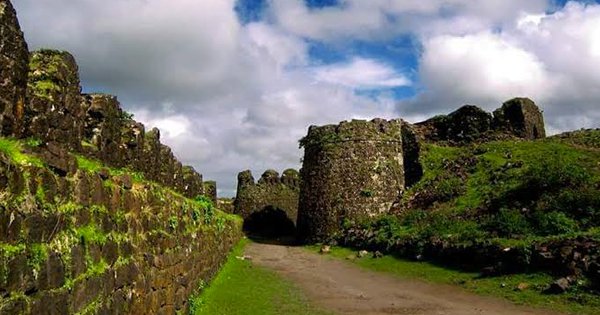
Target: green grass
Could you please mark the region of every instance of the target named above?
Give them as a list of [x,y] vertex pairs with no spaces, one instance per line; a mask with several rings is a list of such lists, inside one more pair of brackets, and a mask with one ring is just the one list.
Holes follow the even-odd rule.
[[45,166],[42,160],[36,157],[23,153],[23,148],[22,143],[14,139],[8,138],[0,138],[0,152],[4,153],[14,162],[20,165],[28,166],[31,165],[41,167]]
[[133,171],[126,168],[113,168],[107,167],[101,162],[97,160],[85,157],[81,155],[75,155],[78,163],[78,168],[89,172],[98,173],[101,169],[106,168],[109,172],[111,176],[118,176],[127,174],[131,176],[132,180],[137,183],[146,181],[143,174],[140,172]]
[[301,314],[306,315],[311,314],[320,315],[329,314],[310,305],[300,290],[289,281],[281,278],[273,272],[253,265],[247,260],[242,261],[234,257],[242,255],[244,246],[248,244],[249,240],[242,240],[234,249],[223,268],[211,284],[201,292],[201,294],[190,299],[191,307],[191,314],[196,315],[244,315],[248,314],[257,315],[284,314],[288,315]]
[[[516,304],[530,306],[575,314],[600,314],[600,299],[595,295],[578,291],[570,292],[560,295],[549,295],[541,292],[552,279],[550,275],[542,274],[521,274],[484,278],[479,278],[477,273],[463,272],[445,268],[426,262],[418,262],[401,259],[390,256],[385,256],[381,258],[373,258],[369,256],[364,258],[350,260],[355,264],[363,268],[379,272],[387,273],[405,279],[417,279],[432,283],[455,285],[476,294],[506,299]],[[356,257],[356,251],[347,248],[333,247],[330,256],[336,259],[345,259],[350,256]],[[521,283],[527,283],[529,287],[521,292],[515,288]],[[318,251],[319,246],[308,246],[307,249],[314,252]]]

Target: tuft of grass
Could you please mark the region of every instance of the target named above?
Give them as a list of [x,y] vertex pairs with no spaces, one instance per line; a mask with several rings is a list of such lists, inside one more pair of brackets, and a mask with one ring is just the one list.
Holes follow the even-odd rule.
[[[106,167],[103,163],[97,160],[88,158],[80,155],[76,155],[77,160],[79,168],[86,171],[95,173]],[[127,174],[130,175],[134,182],[141,182],[145,181],[144,175],[140,172],[132,171],[126,168],[119,169],[115,168],[107,168],[111,176],[118,176]]]
[[92,244],[96,244],[103,245],[106,243],[108,236],[103,232],[94,224],[90,224],[80,228],[76,230],[76,234],[80,241],[85,245]]
[[200,294],[190,298],[190,315],[233,315],[240,314],[267,315],[284,314],[288,315],[301,314],[308,314],[321,315],[330,314],[312,306],[298,288],[289,281],[281,278],[273,272],[253,265],[249,261],[236,259],[236,256],[242,256],[243,248],[248,244],[249,240],[242,240],[234,249],[218,275],[208,287],[204,288],[204,283],[201,283]]
[[22,143],[17,140],[9,138],[0,138],[0,152],[4,153],[14,162],[20,165],[28,166],[32,166],[43,167],[44,163],[39,158],[23,153],[23,147]]
[[[573,314],[600,314],[600,300],[596,295],[583,291],[576,290],[560,295],[549,295],[542,292],[552,280],[551,276],[541,273],[505,275],[494,277],[480,278],[478,273],[465,272],[446,268],[427,262],[416,262],[389,256],[385,256],[381,258],[373,258],[369,256],[362,258],[357,258],[350,261],[363,268],[374,271],[387,273],[400,278],[421,280],[432,283],[455,285],[475,294],[503,298],[517,304]],[[350,256],[356,257],[356,251],[347,248],[333,247],[330,256],[334,259],[345,259]],[[320,247],[316,246],[306,246],[309,251],[317,252]],[[525,290],[517,290],[518,284],[528,284]]]
[[82,155],[76,155],[76,158],[78,163],[79,169],[82,169],[86,171],[93,172],[97,172],[101,170],[104,166],[101,162],[81,156]]

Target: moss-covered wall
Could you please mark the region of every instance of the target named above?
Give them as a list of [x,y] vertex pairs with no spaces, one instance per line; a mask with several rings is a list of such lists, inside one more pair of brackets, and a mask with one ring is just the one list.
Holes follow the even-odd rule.
[[16,13],[10,1],[6,0],[0,0],[0,134],[5,135],[20,134],[23,126],[22,120],[24,112],[25,96],[27,84],[28,66],[28,48],[18,22]]
[[239,215],[246,219],[253,214],[264,210],[269,207],[273,209],[279,209],[284,211],[289,220],[295,224],[297,219],[299,191],[299,172],[293,169],[286,169],[281,176],[275,170],[268,170],[264,172],[260,179],[256,183],[251,171],[247,170],[239,173],[238,178],[237,194],[234,203],[234,213]]
[[177,159],[169,147],[160,143],[160,133],[156,128],[146,134],[144,125],[132,119],[132,115],[123,110],[116,96],[98,93],[82,95],[76,61],[74,57],[67,52],[46,49],[31,53],[24,115],[21,121],[24,126],[21,133],[12,135],[20,137],[32,137],[46,143],[56,143],[72,151],[80,152],[87,156],[96,158],[108,166],[117,167],[126,167],[133,171],[143,173],[146,178],[162,183],[191,198],[204,194],[201,177],[192,167],[184,167]]
[[353,220],[388,212],[403,190],[405,185],[402,140],[401,130],[403,122],[399,120],[388,121],[380,119],[369,121],[357,120],[319,127],[311,126],[307,136],[300,141],[305,150],[302,168],[300,172],[301,178],[298,217],[298,233],[302,241],[324,241],[340,230],[344,220]]
[[0,281],[0,314],[173,314],[178,310],[184,311],[190,294],[214,275],[232,246],[241,236],[241,221],[221,212],[204,202],[188,199],[170,189],[129,174],[126,170],[93,167],[95,162],[78,156],[78,165],[72,174],[57,173],[43,158],[45,148],[30,148],[33,157],[18,155],[5,148],[20,146],[17,141],[0,139],[0,150],[11,154],[0,153]]
[[156,129],[145,132],[145,127],[122,109],[116,97],[103,94],[82,95],[75,59],[67,52],[44,50],[29,54],[13,8],[8,0],[0,1],[0,134],[14,138],[0,137],[0,314],[173,314],[186,311],[188,297],[212,277],[233,245],[241,237],[242,221],[217,210],[204,198],[194,198],[204,193],[201,175],[192,168],[182,166],[169,147],[160,143],[160,132]]

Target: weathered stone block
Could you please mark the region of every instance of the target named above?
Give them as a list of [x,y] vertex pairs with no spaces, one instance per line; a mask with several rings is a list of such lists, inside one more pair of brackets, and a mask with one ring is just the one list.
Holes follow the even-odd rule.
[[182,169],[183,175],[184,191],[184,195],[189,198],[195,198],[195,197],[203,194],[203,182],[202,175],[196,172],[194,168],[190,166],[184,166]]
[[84,102],[82,106],[86,109],[84,125],[84,137],[86,153],[90,154],[111,166],[123,167],[122,151],[120,147],[121,139],[122,113],[119,102],[115,96],[103,94],[90,94],[84,96]]
[[0,107],[0,133],[3,135],[20,135],[23,127],[23,121],[27,81],[29,52],[14,9],[10,1],[6,0],[0,0]]
[[25,126],[24,135],[38,138],[46,142],[58,142],[72,150],[80,151],[83,131],[84,110],[81,106],[82,100],[78,69],[75,58],[67,52],[51,50],[41,50],[31,53],[30,59],[30,68],[27,92],[27,105],[25,109]]
[[217,191],[217,183],[214,181],[207,181],[203,183],[203,187],[204,195],[210,199],[212,201],[213,205],[217,205],[218,200]]
[[43,264],[38,276],[38,286],[40,290],[49,290],[58,288],[63,286],[65,282],[65,269],[62,261],[59,254],[55,252],[51,252],[48,257],[45,263]]
[[57,143],[53,142],[48,142],[42,149],[40,155],[42,159],[46,162],[48,166],[60,176],[73,175],[77,170],[77,161],[74,156],[67,151],[64,147]]

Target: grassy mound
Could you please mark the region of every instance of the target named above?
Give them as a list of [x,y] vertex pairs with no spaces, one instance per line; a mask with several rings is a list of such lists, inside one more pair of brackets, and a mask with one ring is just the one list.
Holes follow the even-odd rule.
[[588,130],[536,141],[502,141],[459,147],[447,147],[428,144],[423,148],[420,160],[424,170],[422,179],[405,192],[399,206],[400,213],[363,222],[347,222],[339,240],[346,245],[395,253],[406,257],[432,260],[464,269],[475,270],[486,267],[490,273],[507,273],[545,271],[557,276],[584,276],[584,285],[597,288],[600,283],[600,192],[600,131]]

